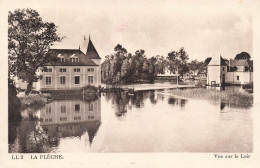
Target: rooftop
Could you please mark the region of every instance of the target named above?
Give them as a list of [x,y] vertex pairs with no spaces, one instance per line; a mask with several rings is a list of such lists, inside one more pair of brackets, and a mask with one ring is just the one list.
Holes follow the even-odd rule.
[[91,40],[90,36],[89,35],[89,40],[87,41],[84,35],[84,40],[80,48],[83,53],[86,53],[87,56],[92,59],[101,59]]
[[[59,66],[99,66],[96,64],[87,56],[81,51],[78,49],[50,49],[48,53],[49,54],[54,57],[64,58],[66,60],[63,62],[59,61],[54,63],[54,65]],[[78,57],[79,59],[79,61],[77,62],[73,62],[70,60],[73,56],[73,58]],[[51,65],[53,64],[48,64]]]
[[235,60],[231,59],[230,61],[230,65],[231,67],[238,66],[253,66],[253,60],[249,60],[245,59],[241,60]]

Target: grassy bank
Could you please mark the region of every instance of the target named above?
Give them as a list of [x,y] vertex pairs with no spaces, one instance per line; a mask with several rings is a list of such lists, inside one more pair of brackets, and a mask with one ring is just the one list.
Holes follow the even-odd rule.
[[248,107],[252,105],[253,103],[253,95],[245,92],[237,92],[233,93],[228,91],[220,91],[213,89],[207,89],[200,88],[196,89],[185,89],[181,90],[177,89],[169,91],[174,95],[175,95],[183,97],[199,99],[205,99],[213,101],[217,101],[220,100],[231,105],[239,107]]
[[39,108],[44,107],[47,102],[47,98],[51,95],[47,94],[28,94],[30,95],[26,95],[22,97],[20,97],[22,107],[24,108],[28,107],[35,108]]

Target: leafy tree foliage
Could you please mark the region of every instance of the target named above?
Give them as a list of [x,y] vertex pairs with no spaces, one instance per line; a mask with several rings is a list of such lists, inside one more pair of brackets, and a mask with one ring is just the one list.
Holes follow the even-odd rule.
[[194,60],[188,63],[188,59],[189,59],[188,55],[183,47],[178,50],[180,51],[173,51],[168,54],[167,59],[163,56],[158,55],[147,58],[145,54],[145,51],[141,49],[136,51],[134,54],[128,53],[126,49],[122,45],[118,44],[114,49],[115,53],[111,55],[106,56],[104,61],[101,66],[103,76],[102,78],[102,82],[109,83],[124,83],[147,82],[154,82],[155,79],[158,73],[164,74],[166,66],[170,71],[174,73],[178,70],[178,72],[182,75],[190,70],[195,71],[202,72],[205,67],[205,63]]
[[185,47],[182,47],[178,50],[180,51],[173,51],[169,53],[168,54],[167,61],[168,59],[169,68],[171,72],[176,73],[174,72],[178,71],[179,75],[180,73],[183,78],[183,74],[189,71],[189,68],[187,62],[189,58],[188,54],[187,53],[184,48]]
[[57,27],[54,23],[44,22],[37,11],[32,9],[26,8],[28,9],[18,9],[13,12],[9,12],[8,17],[8,41],[9,71],[9,75],[16,76],[24,81],[28,83],[26,94],[28,94],[32,89],[32,84],[42,78],[36,74],[37,70],[44,70],[46,64],[51,62],[55,62],[55,59],[50,56],[47,53],[50,47],[56,42],[60,42],[63,38],[57,34]]
[[251,57],[247,52],[242,52],[236,55],[235,60],[238,60],[245,59],[249,60]]
[[141,49],[136,51],[135,54],[127,53],[127,50],[119,44],[114,48],[115,53],[111,55],[105,57],[105,61],[103,62],[101,67],[103,75],[103,82],[110,83],[132,83],[140,81],[146,81],[153,82],[155,78],[157,70],[156,69],[156,65],[157,59],[158,58],[154,57],[148,59],[145,55],[145,51]]
[[191,71],[196,72],[197,71],[199,73],[203,71],[205,66],[204,64],[205,63],[201,61],[200,63],[199,61],[195,59],[196,60],[193,60],[188,64],[190,72]]

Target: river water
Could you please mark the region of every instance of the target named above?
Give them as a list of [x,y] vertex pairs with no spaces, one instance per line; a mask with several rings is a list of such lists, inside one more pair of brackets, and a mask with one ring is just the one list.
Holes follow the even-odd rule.
[[167,90],[158,90],[156,91],[143,91],[135,92],[133,96],[126,93],[103,93],[96,101],[86,101],[78,99],[67,99],[55,100],[48,104],[43,109],[27,109],[22,112],[23,120],[18,123],[9,123],[9,152],[24,153],[59,152],[67,152],[71,153],[84,152],[234,152],[253,152],[253,119],[252,117],[253,107],[245,107],[239,108],[224,104],[220,101],[212,102],[206,100],[188,99],[175,97],[169,94]]

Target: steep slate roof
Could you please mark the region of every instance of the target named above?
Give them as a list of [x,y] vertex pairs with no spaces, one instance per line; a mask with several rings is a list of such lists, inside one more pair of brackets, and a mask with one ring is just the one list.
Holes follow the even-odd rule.
[[209,61],[208,66],[221,66],[219,65],[223,66],[227,66],[226,62],[225,58],[224,60],[221,56],[219,57],[214,57]]
[[[55,57],[59,57],[57,56],[59,55],[65,58],[65,62],[61,62],[59,61],[53,64],[49,64],[47,65],[62,66],[99,66],[96,64],[87,56],[81,51],[78,49],[50,49],[48,53]],[[72,62],[70,59],[70,57],[74,54],[76,55],[74,56],[78,56],[79,60],[79,62]]]
[[92,42],[89,36],[89,41],[86,54],[89,58],[94,59],[101,59]]
[[222,59],[224,58],[220,57],[221,59],[221,65],[224,66],[228,66],[228,60],[226,59]]
[[220,65],[220,58],[218,57],[213,57],[210,61],[208,65],[209,66],[213,66]]
[[253,61],[251,60],[230,60],[230,65],[231,67],[238,66],[253,66]]

